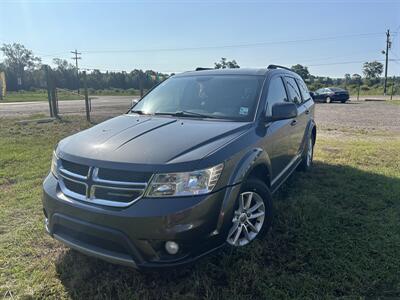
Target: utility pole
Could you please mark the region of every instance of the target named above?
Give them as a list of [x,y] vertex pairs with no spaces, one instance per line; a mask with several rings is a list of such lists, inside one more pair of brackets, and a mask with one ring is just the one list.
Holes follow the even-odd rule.
[[71,53],[75,55],[75,56],[70,59],[76,60],[75,61],[77,75],[78,85],[78,94],[80,94],[80,85],[79,74],[78,59],[81,59],[81,57],[77,55],[81,55],[82,53],[77,52],[76,48],[75,51],[71,51]]
[[384,51],[385,53],[385,71],[384,88],[384,94],[386,97],[387,89],[387,82],[388,64],[388,54],[390,47],[391,49],[390,33],[389,28],[386,33],[386,51]]

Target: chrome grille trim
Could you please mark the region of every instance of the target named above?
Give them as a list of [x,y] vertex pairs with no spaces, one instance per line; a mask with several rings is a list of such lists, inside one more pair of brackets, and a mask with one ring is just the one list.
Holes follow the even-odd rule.
[[83,181],[88,179],[88,177],[87,176],[83,176],[79,174],[73,173],[61,167],[60,166],[59,171],[61,174],[62,175],[73,178],[80,180],[84,180]]
[[[88,167],[88,174],[85,176],[69,171],[62,166],[62,162],[58,162],[59,184],[61,191],[65,196],[89,203],[94,204],[116,207],[126,207],[134,203],[143,197],[148,184],[147,182],[139,182],[117,181],[102,179],[98,177],[99,169],[98,167]],[[139,196],[128,202],[118,201],[96,198],[96,188],[99,188],[110,191],[121,191],[121,197],[123,197],[123,191],[139,192]],[[83,186],[86,192],[85,195],[73,191],[66,186],[64,180],[67,180]],[[118,196],[118,193],[113,193],[113,196]]]

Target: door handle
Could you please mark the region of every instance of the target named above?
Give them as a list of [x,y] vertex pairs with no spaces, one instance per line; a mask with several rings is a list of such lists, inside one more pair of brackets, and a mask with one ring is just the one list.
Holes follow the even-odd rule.
[[297,124],[297,120],[295,119],[291,121],[293,122],[290,123],[291,126],[295,126]]
[[307,113],[307,115],[311,112],[307,109],[305,112],[306,115]]

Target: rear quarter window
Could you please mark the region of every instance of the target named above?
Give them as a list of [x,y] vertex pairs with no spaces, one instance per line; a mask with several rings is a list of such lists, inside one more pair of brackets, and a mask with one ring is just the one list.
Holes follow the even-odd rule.
[[288,89],[290,101],[297,104],[301,104],[302,100],[301,96],[300,91],[296,82],[294,78],[290,77],[285,77],[286,85]]
[[296,79],[299,88],[303,99],[303,101],[307,101],[311,99],[311,96],[306,85],[303,80],[297,79]]

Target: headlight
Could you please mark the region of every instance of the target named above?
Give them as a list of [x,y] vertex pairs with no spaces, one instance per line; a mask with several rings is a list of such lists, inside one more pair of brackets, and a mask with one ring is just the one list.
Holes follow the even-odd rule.
[[58,177],[58,173],[57,168],[58,162],[58,158],[54,149],[53,153],[51,165],[51,172],[57,179]]
[[151,181],[147,192],[147,196],[152,197],[184,196],[205,194],[211,192],[217,183],[223,169],[223,163],[207,169],[181,173],[176,173],[156,174]]

